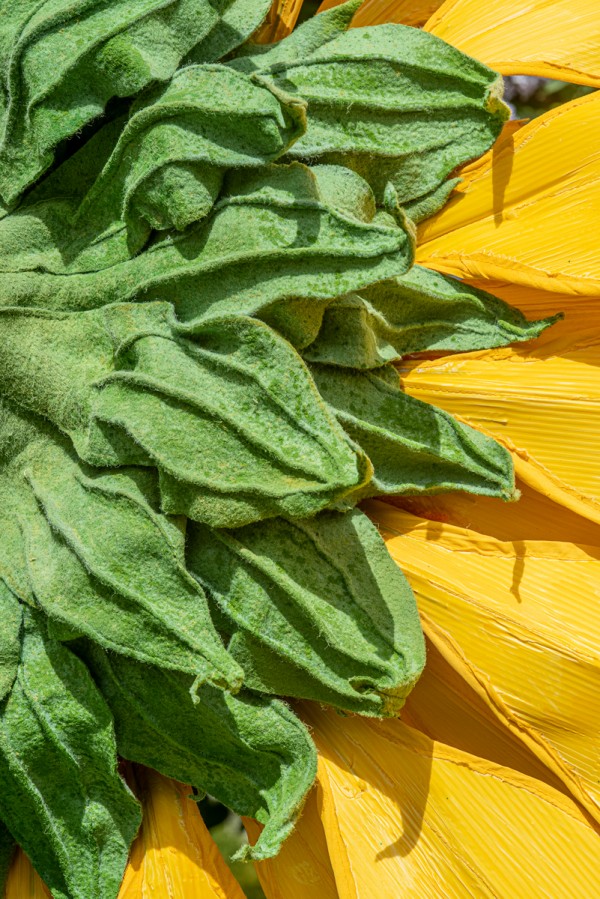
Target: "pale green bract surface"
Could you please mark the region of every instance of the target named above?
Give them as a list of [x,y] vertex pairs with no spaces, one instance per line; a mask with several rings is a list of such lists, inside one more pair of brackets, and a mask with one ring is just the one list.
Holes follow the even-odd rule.
[[0,631],[0,703],[10,690],[16,677],[20,655],[21,633],[23,609],[16,596],[9,590],[4,582],[0,582],[0,620],[2,624]]
[[[82,150],[33,190],[16,212],[0,221],[0,269],[7,271],[43,271],[59,274],[100,271],[132,257],[143,248],[153,230],[182,229],[208,215],[220,190],[226,169],[234,167],[258,168],[281,156],[304,130],[306,104],[292,98],[277,98],[271,90],[256,85],[246,76],[217,65],[190,66],[178,72],[168,84],[133,107],[128,121],[107,124]],[[87,181],[96,176],[86,192]]]
[[312,342],[319,332],[323,311],[334,298],[410,269],[414,253],[414,238],[398,209],[396,217],[384,211],[374,213],[370,221],[345,214],[322,199],[317,177],[309,167],[295,163],[264,168],[253,174],[241,169],[227,178],[221,197],[205,219],[183,231],[157,237],[143,253],[97,272],[64,276],[42,271],[20,269],[17,262],[11,271],[0,272],[0,306],[17,306],[70,311],[89,309],[120,302],[161,300],[172,302],[179,320],[190,325],[233,313],[261,318],[298,347]]
[[497,75],[429,34],[394,25],[348,31],[358,0],[315,16],[274,47],[257,45],[250,38],[269,10],[269,0],[0,0],[0,891],[17,841],[57,899],[116,899],[141,810],[117,770],[117,753],[206,791],[265,826],[249,856],[272,857],[293,827],[316,772],[316,750],[307,729],[285,704],[285,697],[310,699],[368,717],[396,715],[424,666],[424,642],[413,594],[371,521],[354,506],[364,497],[457,490],[511,499],[515,484],[509,453],[488,438],[402,392],[393,364],[414,351],[461,352],[531,339],[553,321],[529,322],[495,297],[414,265],[416,222],[440,208],[455,185],[454,168],[490,148],[506,116]]
[[508,450],[474,429],[457,421],[445,412],[406,394],[400,389],[399,376],[392,366],[370,372],[314,365],[311,370],[319,391],[352,441],[367,454],[373,464],[374,474],[361,495],[424,495],[455,490],[510,499],[514,493],[514,478],[511,458]]
[[134,96],[152,83],[169,81],[184,58],[209,37],[214,43],[220,30],[228,33],[221,52],[227,52],[247,38],[267,12],[269,4],[263,1],[245,5],[242,21],[235,16],[236,1],[215,4],[202,0],[80,0],[74,3],[62,0],[5,0],[0,5],[0,75],[2,85],[0,115],[0,195],[9,205],[53,162],[52,151],[60,141],[71,136],[102,112],[110,98]]
[[308,129],[289,151],[293,157],[338,162],[356,170],[371,183],[378,201],[383,203],[387,185],[393,185],[400,203],[414,209],[416,221],[436,211],[448,198],[443,183],[456,166],[483,153],[498,135],[510,112],[501,100],[502,78],[429,33],[398,25],[383,25],[349,30],[300,56],[293,49],[288,62],[283,41],[278,56],[262,55],[236,60],[231,64],[247,72],[255,64],[257,79],[308,101]]
[[43,614],[25,610],[20,665],[13,687],[0,708],[0,813],[13,835],[45,877],[55,899],[88,899],[92,896],[107,899],[116,895],[131,840],[138,828],[141,816],[138,804],[117,773],[116,747],[110,711],[84,665],[63,645],[45,634],[46,625]]
[[40,607],[55,621],[76,633],[86,634],[107,648],[130,655],[138,660],[191,673],[197,677],[235,689],[239,688],[243,674],[224,649],[212,625],[204,594],[185,568],[181,535],[163,515],[153,510],[146,497],[152,493],[152,479],[143,479],[143,472],[123,469],[114,474],[90,469],[78,463],[58,432],[24,414],[16,414],[4,405],[1,422],[12,438],[1,461],[0,487],[3,554],[0,563],[7,623],[15,620],[11,628],[3,627],[4,657],[13,658],[14,633],[19,621],[6,593],[7,589],[27,605]]
[[177,779],[207,791],[240,814],[255,817],[266,826],[250,853],[254,859],[270,857],[291,830],[304,797],[316,775],[316,751],[306,730],[282,701],[242,691],[235,696],[208,686],[200,688],[193,704],[189,703],[190,678],[156,668],[150,668],[86,645],[81,651],[113,712],[120,751],[130,759],[162,770]]
[[415,265],[403,276],[375,284],[362,291],[360,295],[353,294],[338,299],[325,309],[319,334],[313,343],[302,349],[305,360],[346,368],[375,369],[416,352],[464,352],[501,346],[533,339],[561,316],[555,316],[537,321],[528,321],[522,313],[491,294],[434,271]]
[[[179,327],[168,304],[111,305],[92,312],[55,315],[28,310],[0,309],[5,338],[0,351],[1,389],[16,402],[51,420],[60,430],[69,435],[81,460],[97,466],[143,465],[157,468],[163,510],[221,527],[230,527],[282,513],[305,518],[366,483],[372,470],[367,458],[353,447],[322,400],[300,358],[283,338],[260,322],[239,315],[185,330]],[[256,361],[262,358],[268,363],[263,371]]]
[[380,535],[364,514],[356,510],[347,514],[328,513],[305,521],[271,521],[232,531],[216,531],[200,526],[190,527],[187,564],[215,605],[216,618],[221,630],[232,635],[228,648],[244,669],[248,686],[266,692],[305,697],[368,715],[395,715],[419,676],[424,660],[424,645],[417,620],[411,614],[414,601],[407,581],[389,556]]

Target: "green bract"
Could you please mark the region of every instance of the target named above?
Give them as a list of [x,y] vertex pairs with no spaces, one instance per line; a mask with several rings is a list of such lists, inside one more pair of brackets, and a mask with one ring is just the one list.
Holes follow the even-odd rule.
[[223,633],[230,635],[229,650],[242,666],[248,686],[257,690],[315,699],[363,714],[392,715],[398,710],[420,673],[423,660],[418,620],[413,616],[414,602],[409,586],[389,556],[375,527],[356,509],[348,514],[328,513],[303,521],[274,520],[234,530],[218,531],[201,526],[190,527],[188,554],[189,568],[201,584],[215,607],[215,619]]
[[226,0],[217,6],[205,0],[78,0],[74,3],[63,0],[4,0],[0,6],[0,69],[3,88],[1,94],[0,193],[7,204],[15,201],[25,188],[52,164],[54,147],[103,112],[111,97],[129,97],[149,86],[170,80],[183,60],[212,62],[244,41],[261,22],[268,10],[269,2]]
[[75,0],[26,0],[0,4],[0,840],[0,886],[17,841],[58,899],[115,899],[141,811],[117,771],[117,753],[193,785],[266,825],[250,856],[274,855],[293,826],[316,771],[316,751],[307,730],[278,696],[312,699],[363,715],[395,715],[424,667],[424,645],[413,595],[372,523],[355,506],[363,497],[454,490],[511,498],[515,485],[509,454],[492,440],[402,392],[393,364],[414,351],[464,351],[504,345],[537,336],[552,320],[532,322],[494,297],[413,265],[416,221],[438,209],[456,182],[451,171],[489,148],[505,120],[498,75],[430,35],[397,25],[347,31],[358,0],[316,16],[274,47],[247,40],[268,13],[266,0]]
[[454,490],[464,490],[475,494],[494,495],[509,499],[513,492],[512,463],[508,451],[491,439],[470,427],[458,422],[446,413],[405,394],[400,388],[398,375],[393,367],[384,367],[371,372],[315,365],[312,370],[315,381],[322,395],[351,439],[366,452],[374,468],[373,477],[361,493],[366,496],[389,494],[426,494]]
[[191,680],[183,675],[143,665],[88,645],[80,648],[112,709],[120,752],[128,758],[159,769],[177,779],[198,784],[239,813],[257,818],[265,827],[251,854],[256,859],[273,855],[292,828],[306,793],[313,781],[316,771],[315,752],[306,729],[281,701],[243,691],[235,695],[207,686],[200,688],[193,704],[189,700]]
[[109,898],[117,893],[130,842],[139,826],[140,814],[136,801],[116,772],[116,747],[111,714],[84,664],[58,641],[49,636],[43,614],[27,608],[23,616],[20,658],[14,684],[3,704],[0,722],[0,813],[9,830],[44,876],[55,898],[78,896]]
[[501,101],[502,79],[484,66],[429,34],[399,25],[384,25],[347,31],[307,55],[287,61],[285,54],[275,62],[266,57],[245,59],[237,64],[245,70],[255,64],[263,82],[308,100],[308,124],[306,132],[289,151],[294,158],[324,157],[355,169],[371,183],[377,198],[384,198],[388,185],[392,184],[401,203],[409,208],[427,203],[428,215],[443,204],[452,185],[441,187],[449,173],[463,160],[481,155],[499,133],[506,113]]
[[445,352],[465,352],[496,347],[535,338],[561,315],[538,321],[528,321],[519,311],[490,294],[433,271],[414,265],[408,273],[392,280],[379,282],[361,291],[361,295],[351,294],[332,302],[325,311],[318,336],[312,344],[303,349],[303,357],[309,361],[355,369],[376,369],[410,354],[424,351]]

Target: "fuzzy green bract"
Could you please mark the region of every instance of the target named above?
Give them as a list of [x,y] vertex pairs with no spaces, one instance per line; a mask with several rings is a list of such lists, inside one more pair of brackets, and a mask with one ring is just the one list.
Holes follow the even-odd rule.
[[390,494],[413,495],[459,490],[510,499],[514,492],[513,469],[509,452],[490,438],[455,420],[446,413],[405,394],[400,388],[398,374],[392,366],[366,372],[343,368],[314,365],[312,371],[318,388],[350,438],[369,456],[374,468],[373,477],[364,490],[367,496]]
[[245,853],[260,860],[276,853],[296,821],[316,772],[316,749],[306,728],[285,703],[285,697],[310,699],[368,717],[396,715],[424,666],[424,644],[413,594],[370,520],[355,505],[364,497],[458,490],[510,499],[515,492],[511,458],[496,442],[402,392],[393,363],[414,352],[462,352],[532,339],[554,320],[533,322],[491,295],[414,265],[415,223],[440,208],[457,182],[452,170],[488,149],[506,120],[498,75],[429,34],[397,25],[349,30],[358,0],[313,17],[276,46],[258,46],[250,37],[269,11],[267,0],[2,0],[0,9],[0,889],[17,841],[58,899],[116,899],[141,809],[117,771],[117,754],[188,783],[265,825],[257,844]]
[[0,814],[15,838],[40,870],[56,899],[99,897],[103,899],[116,895],[130,842],[139,826],[140,816],[139,806],[117,773],[115,740],[110,711],[84,665],[60,642],[48,636],[43,614],[26,609],[18,671],[10,693],[3,702],[0,723]]
[[414,601],[407,582],[390,557],[375,527],[364,514],[356,510],[346,514],[326,513],[305,521],[271,521],[221,533],[201,526],[191,526],[187,561],[213,603],[221,631],[230,634],[229,650],[244,669],[247,685],[257,690],[310,698],[367,715],[394,715],[419,676],[424,660],[424,648],[417,620],[412,615]]
[[243,57],[232,64],[246,72],[255,67],[256,78],[291,94],[308,100],[308,129],[289,151],[294,158],[316,158],[338,162],[356,170],[370,182],[378,199],[383,201],[387,185],[392,184],[400,201],[417,221],[441,207],[455,181],[445,188],[444,181],[457,165],[484,152],[499,133],[508,113],[501,100],[502,78],[432,35],[400,25],[383,25],[346,31],[301,55],[286,56],[283,42],[280,56]]
[[111,656],[98,647],[86,644],[81,651],[113,712],[119,749],[127,758],[161,770],[173,777],[207,791],[240,814],[254,816],[266,826],[252,850],[252,857],[257,859],[271,856],[292,828],[306,792],[310,787],[316,774],[316,753],[306,729],[281,701],[243,691],[235,695],[207,686],[199,690],[193,704],[189,702],[190,678],[154,667],[150,668],[118,656]]
[[420,352],[465,352],[496,347],[532,339],[557,320],[560,315],[537,321],[528,321],[522,313],[491,294],[434,271],[415,265],[406,274],[392,280],[377,283],[356,294],[350,294],[329,304],[324,313],[318,337],[301,351],[305,360],[353,369],[376,369],[410,354]]
[[187,56],[209,62],[217,60],[213,52],[201,53],[203,43],[219,44],[220,56],[244,41],[261,22],[269,7],[266,1],[242,4],[237,0],[213,5],[206,0],[112,0],[79,0],[75,4],[64,0],[4,0],[0,7],[0,75],[2,82],[0,165],[0,195],[9,204],[52,163],[54,147],[102,113],[111,97],[129,97],[156,83],[169,81]]

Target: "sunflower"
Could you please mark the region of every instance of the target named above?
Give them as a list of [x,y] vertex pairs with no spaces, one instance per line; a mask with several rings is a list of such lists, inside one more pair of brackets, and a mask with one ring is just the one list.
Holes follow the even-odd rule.
[[[314,707],[303,709],[320,749],[318,786],[296,830],[278,858],[257,865],[269,899],[300,899],[309,884],[322,897],[429,896],[594,896],[598,875],[600,809],[598,735],[600,507],[597,456],[600,330],[597,317],[600,271],[594,222],[598,211],[600,95],[593,93],[525,123],[509,123],[491,151],[465,168],[448,204],[419,227],[417,262],[484,288],[537,317],[565,310],[565,319],[525,347],[415,360],[403,364],[403,386],[411,395],[440,406],[502,442],[512,453],[521,496],[516,504],[455,495],[371,504],[369,511],[415,590],[428,643],[427,667],[397,722],[378,723],[336,718]],[[352,24],[365,25],[389,21],[420,25],[506,75],[523,73],[600,87],[600,19],[591,2],[480,3],[467,0],[417,4],[366,0]]]
[[[414,631],[379,671],[363,646],[364,690],[343,684],[343,663],[310,670],[314,682],[277,678],[277,659],[240,638],[232,655],[225,655],[209,621],[190,620],[186,635],[201,626],[210,637],[203,646],[174,639],[175,619],[163,600],[168,584],[189,584],[184,571],[151,570],[138,592],[153,590],[163,614],[161,678],[134,680],[139,704],[154,696],[199,699],[208,729],[225,710],[254,753],[257,721],[282,734],[277,764],[288,772],[286,812],[277,804],[282,775],[267,771],[258,787],[269,812],[245,821],[268,899],[401,896],[526,895],[587,895],[598,879],[599,765],[597,570],[600,562],[600,492],[593,450],[599,389],[593,307],[600,290],[592,216],[598,203],[597,94],[591,94],[526,124],[507,123],[493,80],[464,61],[467,82],[481,84],[482,112],[465,115],[463,159],[445,158],[441,176],[413,185],[415,168],[394,172],[395,201],[360,157],[332,147],[318,180],[320,205],[334,207],[349,192],[355,205],[370,206],[362,177],[373,186],[379,219],[365,213],[360,238],[370,256],[371,276],[337,285],[337,295],[363,290],[371,307],[353,298],[324,306],[316,334],[301,334],[307,320],[251,308],[273,331],[222,323],[184,328],[164,307],[144,318],[133,310],[86,321],[86,330],[70,329],[84,361],[78,370],[56,353],[56,390],[39,400],[35,369],[23,367],[6,388],[13,439],[36,446],[27,458],[24,523],[37,597],[53,625],[44,647],[56,671],[69,672],[63,653],[77,646],[76,663],[91,670],[116,719],[119,750],[127,758],[154,764],[122,723],[134,707],[124,697],[133,680],[106,615],[94,618],[107,643],[94,646],[72,599],[66,615],[53,598],[70,577],[90,609],[84,575],[110,563],[103,545],[77,569],[65,553],[47,576],[34,557],[49,550],[49,525],[74,547],[68,516],[74,508],[84,544],[98,539],[94,528],[116,496],[124,511],[119,537],[131,554],[138,530],[148,546],[151,529],[139,519],[140,495],[156,517],[166,509],[160,539],[177,551],[182,514],[197,522],[188,536],[187,565],[209,595],[226,596],[221,574],[230,558],[256,560],[275,539],[290,548],[295,540],[352,554],[357,539],[379,563],[377,539],[359,514],[345,511],[318,528],[307,524],[316,511],[374,495],[393,497],[363,504],[415,592],[428,649],[426,670],[406,701],[422,663]],[[266,200],[301,196],[304,210],[317,202],[299,162],[267,181],[259,174],[228,182],[223,200],[223,171],[151,168],[142,148],[128,158],[128,145],[146,139],[152,111],[134,106],[127,126],[117,117],[84,144],[69,172],[58,168],[34,188],[34,201],[14,217],[15,182],[0,184],[8,209],[3,252],[20,260],[9,289],[73,308],[76,296],[106,291],[105,304],[126,305],[125,287],[150,231],[186,227],[219,204],[224,230],[232,228],[227,210],[260,209],[270,239]],[[181,488],[184,466],[175,471],[165,422],[158,445],[141,427],[150,405],[135,407],[143,378],[160,378],[165,396],[179,356],[159,370],[151,344],[127,356],[135,341],[198,342],[205,355],[236,354],[237,372],[247,365],[248,351],[294,365],[276,332],[301,349],[319,393],[359,450],[351,458],[333,437],[318,464],[334,459],[327,484],[305,486],[301,504],[261,498],[261,520],[278,522],[275,538],[263,524],[254,541],[241,536],[257,520],[224,480],[217,498]],[[599,86],[600,29],[590,2],[479,3],[463,0],[418,4],[365,1],[353,20],[354,27],[390,22],[420,27],[501,74],[525,73]],[[132,790],[143,801],[144,817],[122,885],[121,899],[147,894],[239,897],[186,788],[140,766],[127,772]],[[364,369],[397,364],[406,396],[452,414],[435,413],[442,446],[432,481],[402,492],[386,464],[398,445],[399,427],[381,445],[365,425],[366,379],[348,407],[349,378],[336,369],[341,351],[359,345]],[[409,272],[411,227],[399,207],[418,223],[415,275],[406,274],[402,295],[440,301],[448,297],[489,310],[451,355],[465,316],[448,323],[426,343],[407,343],[394,355],[390,321],[368,320],[370,342],[349,343],[370,308],[386,309],[392,258]],[[247,96],[272,123],[273,144],[259,147],[261,165],[295,153],[305,128],[301,104],[289,98],[290,75],[275,48],[240,52],[230,71],[244,73],[270,52],[285,76],[253,81],[270,96]],[[59,228],[49,246],[37,235],[27,243],[19,224],[96,157],[104,167],[74,216],[110,237],[100,245],[91,233],[62,246]],[[271,850],[291,828],[312,768],[306,734],[284,705],[238,691],[241,669],[268,693],[311,698],[361,715],[343,717],[305,700],[295,706],[318,749],[318,777],[294,829],[275,858]],[[40,152],[13,153],[10,162],[23,187],[36,182],[64,122],[45,121],[32,137],[35,120],[13,116],[12,129]],[[87,383],[92,344],[111,354],[107,331],[125,359],[118,379],[93,358],[94,396],[57,404],[60,375]],[[69,436],[85,466],[140,465],[140,445],[161,473],[159,484],[129,475],[92,474],[45,422]],[[6,897],[48,894],[20,852],[10,872]],[[275,5],[258,36],[261,41],[283,40],[295,25],[299,4]],[[27,317],[28,350],[35,358],[49,337],[61,349],[62,316],[42,316],[37,333]],[[32,672],[43,683],[40,614],[27,612],[24,626]],[[177,108],[189,87],[185,74],[151,102]],[[157,277],[168,283],[169,241],[153,245]],[[283,400],[294,409],[312,389],[300,373]],[[230,606],[210,607],[218,634],[231,634]],[[138,454],[116,434],[126,405]],[[247,283],[225,276],[224,293],[235,288],[240,302],[250,303]],[[334,425],[303,409],[324,441]],[[262,381],[251,396],[249,417],[266,401]],[[118,568],[131,563],[124,553],[111,569],[112,589],[119,590]],[[232,50],[208,29],[205,42],[216,41],[215,59]],[[178,311],[190,306],[185,283],[177,283]],[[137,661],[158,664],[149,647],[139,644]],[[133,805],[121,821],[124,833],[136,830]],[[22,338],[18,322],[5,317],[10,341]],[[297,637],[286,662],[311,649]],[[412,667],[399,673],[395,654],[412,655]],[[131,257],[122,282],[110,268]],[[320,155],[315,137],[298,159]],[[67,220],[55,205],[45,227]],[[410,630],[410,598],[405,596],[402,625]],[[208,456],[219,434],[212,432],[201,446]],[[228,73],[227,91],[248,89]],[[511,457],[518,480],[516,492],[505,462]],[[197,377],[191,366],[177,369],[179,379]],[[289,538],[285,521],[306,522]],[[146,564],[165,552],[157,543]],[[529,322],[500,300],[525,310]],[[192,243],[177,258],[192,258]],[[448,120],[463,121],[453,106]],[[149,300],[159,299],[149,279]]]

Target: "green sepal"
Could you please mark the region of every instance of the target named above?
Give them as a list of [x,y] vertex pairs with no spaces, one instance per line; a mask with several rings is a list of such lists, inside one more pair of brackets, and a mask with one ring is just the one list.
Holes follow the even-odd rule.
[[535,321],[528,321],[520,311],[494,296],[455,279],[415,265],[406,275],[370,286],[357,295],[340,298],[329,305],[324,313],[320,332],[316,340],[302,351],[303,357],[309,361],[352,368],[372,369],[416,352],[466,352],[502,346],[534,339],[560,318],[561,314]]
[[0,221],[0,271],[43,271],[61,274],[99,271],[133,257],[144,247],[153,229],[182,229],[206,217],[219,193],[225,171],[230,168],[262,167],[280,157],[305,130],[305,105],[302,100],[277,96],[268,88],[256,84],[246,76],[220,65],[190,66],[176,73],[168,85],[145,93],[132,108],[128,121],[111,122],[29,194],[17,210]]
[[49,419],[72,439],[80,458],[94,466],[145,465],[158,468],[163,511],[224,527],[238,526],[265,517],[285,514],[303,518],[337,501],[366,482],[372,473],[368,461],[349,444],[342,429],[323,403],[301,358],[284,339],[263,323],[240,315],[189,328],[178,324],[168,303],[117,305],[81,313],[51,314],[36,310],[0,309],[3,329],[1,389],[16,402]]
[[10,691],[17,673],[21,646],[21,632],[23,612],[22,607],[17,598],[0,578],[0,703]]
[[[115,0],[109,4],[102,0],[56,1],[20,0],[3,4],[0,31],[0,78],[3,87],[0,104],[0,125],[3,135],[0,151],[0,193],[7,204],[11,203],[52,164],[54,147],[102,113],[110,97],[132,97],[152,83],[169,81],[184,57],[211,34],[214,43],[221,27],[229,31],[228,42],[231,48],[246,38],[242,31],[237,41],[225,20],[231,4],[219,6],[206,0]],[[259,3],[245,4],[249,33],[263,17],[263,0]]]
[[271,0],[211,0],[211,7],[219,17],[209,32],[190,52],[184,61],[185,65],[196,63],[207,63],[216,62],[246,42],[253,32],[260,27],[267,15],[271,6]]
[[421,196],[416,197],[404,203],[404,210],[411,220],[417,224],[433,215],[446,205],[451,193],[460,183],[461,178],[450,178]]
[[146,765],[209,793],[239,814],[254,817],[265,826],[257,843],[245,853],[256,860],[274,856],[294,825],[316,773],[316,751],[305,727],[281,701],[244,691],[234,695],[204,685],[191,700],[189,677],[146,666],[109,654],[89,644],[79,648],[110,706],[115,722],[118,750],[123,757]]
[[402,206],[437,190],[456,166],[481,155],[493,144],[510,112],[501,100],[503,79],[494,72],[433,35],[401,25],[389,24],[349,30],[302,59],[285,60],[285,41],[281,42],[281,59],[260,72],[263,83],[270,82],[287,93],[300,96],[308,102],[308,127],[305,135],[290,149],[290,157],[339,163],[355,169],[373,186],[378,202],[382,204],[387,183],[392,182]]
[[386,494],[403,495],[418,495],[454,491],[464,491],[476,494],[512,499],[515,493],[514,474],[511,454],[493,439],[458,421],[446,412],[406,394],[400,389],[399,376],[393,366],[367,371],[312,365],[311,371],[320,392],[350,437],[368,456],[374,468],[373,478],[360,494],[361,497]]
[[383,319],[389,329],[383,331],[402,357],[417,352],[466,352],[504,346],[533,339],[561,318],[562,314],[529,322],[521,311],[489,293],[442,274],[420,266],[413,266],[411,270],[398,278],[369,286],[361,294],[375,309],[379,320]]
[[0,704],[0,815],[56,899],[116,899],[128,856],[129,847],[141,821],[140,807],[117,773],[116,745],[110,711],[82,662],[65,647],[47,636],[42,615],[26,609],[18,674],[9,696]]
[[398,336],[387,318],[379,314],[372,304],[357,294],[350,294],[333,301],[324,311],[320,330],[316,339],[309,345],[301,350],[303,358],[309,362],[362,370],[375,369],[389,362],[399,361],[401,356],[394,344]]
[[65,441],[47,423],[3,406],[0,431],[12,438],[14,454],[4,461],[0,477],[1,531],[0,577],[22,601],[40,608],[73,635],[85,634],[107,648],[144,661],[190,673],[199,679],[238,689],[243,673],[225,650],[212,624],[205,597],[184,566],[182,537],[176,527],[152,507],[152,474],[123,469],[117,473],[93,470],[79,463]]
[[270,166],[255,172],[234,172],[226,180],[224,192],[206,219],[180,234],[170,234],[133,258],[96,273],[57,275],[42,272],[0,273],[0,306],[38,307],[48,310],[82,310],[130,300],[156,300],[173,302],[179,319],[188,323],[212,320],[230,314],[260,317],[297,346],[309,345],[318,334],[324,309],[333,298],[408,271],[414,259],[414,234],[390,214],[381,211],[369,222],[352,217],[325,203],[320,195],[318,178],[307,166],[296,164]]
[[406,580],[389,556],[376,529],[362,513],[357,510],[344,514],[331,512],[300,522],[277,519],[231,531],[216,531],[203,526],[190,526],[188,542],[188,566],[212,600],[219,628],[232,635],[228,649],[244,669],[246,685],[261,692],[312,699],[366,715],[395,715],[416,681],[424,663],[423,639],[414,598]]

